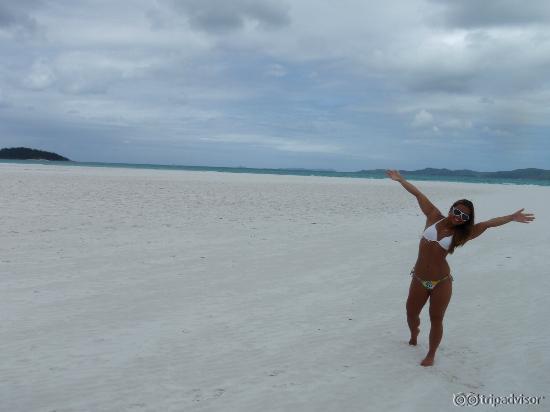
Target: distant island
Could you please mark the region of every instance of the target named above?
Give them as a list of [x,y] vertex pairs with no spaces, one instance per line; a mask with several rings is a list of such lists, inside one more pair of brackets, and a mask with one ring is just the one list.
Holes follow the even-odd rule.
[[[503,179],[501,178],[512,179],[522,179],[545,180],[550,180],[550,170],[539,169],[535,168],[518,169],[510,171],[482,172],[467,170],[454,170],[444,169],[426,168],[424,169],[411,171],[401,170],[399,171],[404,175],[415,177],[427,177],[431,176],[444,177],[460,177],[479,178],[483,179],[490,178]],[[374,170],[361,170],[354,173],[363,174],[377,174],[385,173],[385,169],[376,169]]]
[[8,148],[0,149],[0,159],[21,160],[37,160],[60,161],[70,161],[70,159],[64,157],[58,154],[50,152],[39,150],[22,147],[15,148]]

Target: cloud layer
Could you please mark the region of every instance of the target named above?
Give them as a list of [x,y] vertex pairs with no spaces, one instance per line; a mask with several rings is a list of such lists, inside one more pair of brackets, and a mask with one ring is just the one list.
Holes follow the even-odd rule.
[[170,0],[119,2],[50,2],[27,0],[0,5],[0,49],[4,60],[0,68],[0,145],[24,145],[57,151],[76,160],[83,160],[269,167],[306,167],[351,170],[381,167],[419,168],[428,166],[487,170],[550,166],[550,5],[544,1],[475,1],[418,0],[397,2],[392,7],[355,0],[330,1],[220,0]]

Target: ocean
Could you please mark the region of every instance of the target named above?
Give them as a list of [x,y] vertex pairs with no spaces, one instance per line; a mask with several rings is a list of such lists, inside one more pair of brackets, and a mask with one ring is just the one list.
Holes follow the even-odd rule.
[[[0,163],[54,165],[68,167],[98,167],[121,168],[167,170],[182,170],[236,173],[268,174],[283,175],[312,176],[340,177],[355,178],[380,179],[387,178],[384,172],[380,171],[364,172],[345,172],[303,169],[272,169],[237,167],[218,167],[171,165],[145,164],[113,163],[87,162],[48,161],[42,160],[10,160],[0,159]],[[550,186],[550,180],[532,179],[490,178],[483,178],[460,176],[440,176],[434,175],[424,176],[420,175],[408,176],[403,172],[404,177],[410,180],[454,182],[476,183],[493,184],[506,184]]]

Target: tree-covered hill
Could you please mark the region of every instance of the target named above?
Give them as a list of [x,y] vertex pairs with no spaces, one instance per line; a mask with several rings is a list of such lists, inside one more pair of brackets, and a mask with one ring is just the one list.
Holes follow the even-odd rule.
[[16,148],[8,148],[0,149],[0,159],[23,160],[39,160],[62,161],[69,161],[70,159],[64,157],[58,154],[50,152],[22,147],[18,147]]

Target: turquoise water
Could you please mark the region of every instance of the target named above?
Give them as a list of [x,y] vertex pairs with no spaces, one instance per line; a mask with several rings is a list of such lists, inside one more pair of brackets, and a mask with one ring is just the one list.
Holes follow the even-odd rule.
[[[56,165],[67,167],[102,167],[140,169],[171,170],[209,171],[235,173],[270,174],[282,175],[315,176],[381,179],[386,178],[385,173],[381,171],[371,172],[347,172],[283,169],[269,169],[238,167],[220,167],[167,165],[145,164],[110,163],[88,162],[41,161],[39,160],[8,160],[0,159],[0,163]],[[550,186],[550,180],[526,179],[490,178],[462,177],[444,176],[421,176],[417,175],[408,177],[405,173],[404,176],[412,180],[438,181],[455,182],[501,184],[508,184]]]

